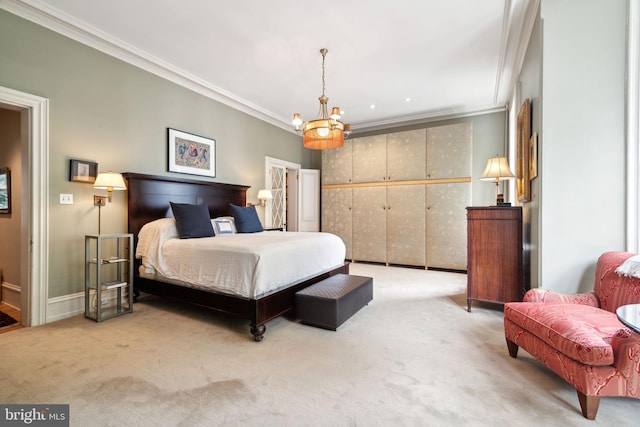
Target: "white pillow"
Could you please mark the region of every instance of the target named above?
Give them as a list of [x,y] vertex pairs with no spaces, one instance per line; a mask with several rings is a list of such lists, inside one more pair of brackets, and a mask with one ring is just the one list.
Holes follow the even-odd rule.
[[[219,217],[212,219],[212,223],[216,235],[221,234],[233,234],[237,233],[237,230],[235,225],[235,221],[233,217],[234,216],[222,216],[224,217]],[[218,233],[218,229],[215,223],[221,221],[227,221],[230,225],[231,229],[231,233]],[[227,228],[225,223],[225,229]]]
[[136,248],[136,257],[147,256],[150,252],[158,250],[162,243],[170,239],[178,238],[178,234],[175,218],[162,218],[146,224],[142,227],[138,235],[138,244]]
[[227,219],[213,219],[212,222],[213,228],[216,236],[226,234],[234,234],[235,230],[233,222]]
[[640,278],[640,255],[636,255],[629,258],[622,263],[615,271],[617,274],[629,277]]

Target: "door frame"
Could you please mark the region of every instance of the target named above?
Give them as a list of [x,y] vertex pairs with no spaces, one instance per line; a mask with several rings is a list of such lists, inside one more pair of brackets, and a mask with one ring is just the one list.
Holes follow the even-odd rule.
[[[25,167],[23,182],[28,183],[22,192],[29,197],[23,197],[22,221],[23,227],[21,238],[23,243],[21,253],[21,324],[25,326],[36,326],[46,323],[46,312],[48,297],[48,205],[49,184],[48,179],[49,149],[49,99],[0,86],[0,104],[16,108],[23,112],[21,118],[23,138],[22,145],[22,163]],[[26,134],[27,141],[23,140]]]

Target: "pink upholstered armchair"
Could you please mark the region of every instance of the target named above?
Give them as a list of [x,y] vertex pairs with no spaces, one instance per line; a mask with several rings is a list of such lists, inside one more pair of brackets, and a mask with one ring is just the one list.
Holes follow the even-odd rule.
[[527,292],[522,302],[506,303],[504,313],[504,328],[509,354],[515,359],[520,346],[546,366],[576,388],[583,416],[589,419],[595,419],[601,396],[622,396],[640,398],[640,335],[626,328],[618,319],[615,312],[618,307],[627,304],[640,303],[640,279],[619,274],[615,270],[634,254],[623,252],[606,252],[597,261],[594,291],[585,294],[567,295],[541,289],[533,289]]

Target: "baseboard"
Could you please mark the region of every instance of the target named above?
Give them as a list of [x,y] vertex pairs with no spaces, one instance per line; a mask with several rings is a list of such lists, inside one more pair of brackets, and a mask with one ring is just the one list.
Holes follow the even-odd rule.
[[85,309],[85,292],[80,292],[76,293],[48,299],[46,314],[46,323],[48,323],[83,314]]
[[21,290],[20,286],[15,285],[8,282],[2,282],[1,287],[1,292],[2,300],[1,302],[10,306],[15,309],[20,310],[21,306]]

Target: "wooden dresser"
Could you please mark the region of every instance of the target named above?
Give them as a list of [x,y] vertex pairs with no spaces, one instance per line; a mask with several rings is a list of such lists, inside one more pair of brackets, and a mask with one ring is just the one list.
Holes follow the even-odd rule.
[[468,311],[471,311],[471,301],[475,300],[499,303],[522,300],[523,292],[523,240],[522,207],[467,207],[467,245]]

